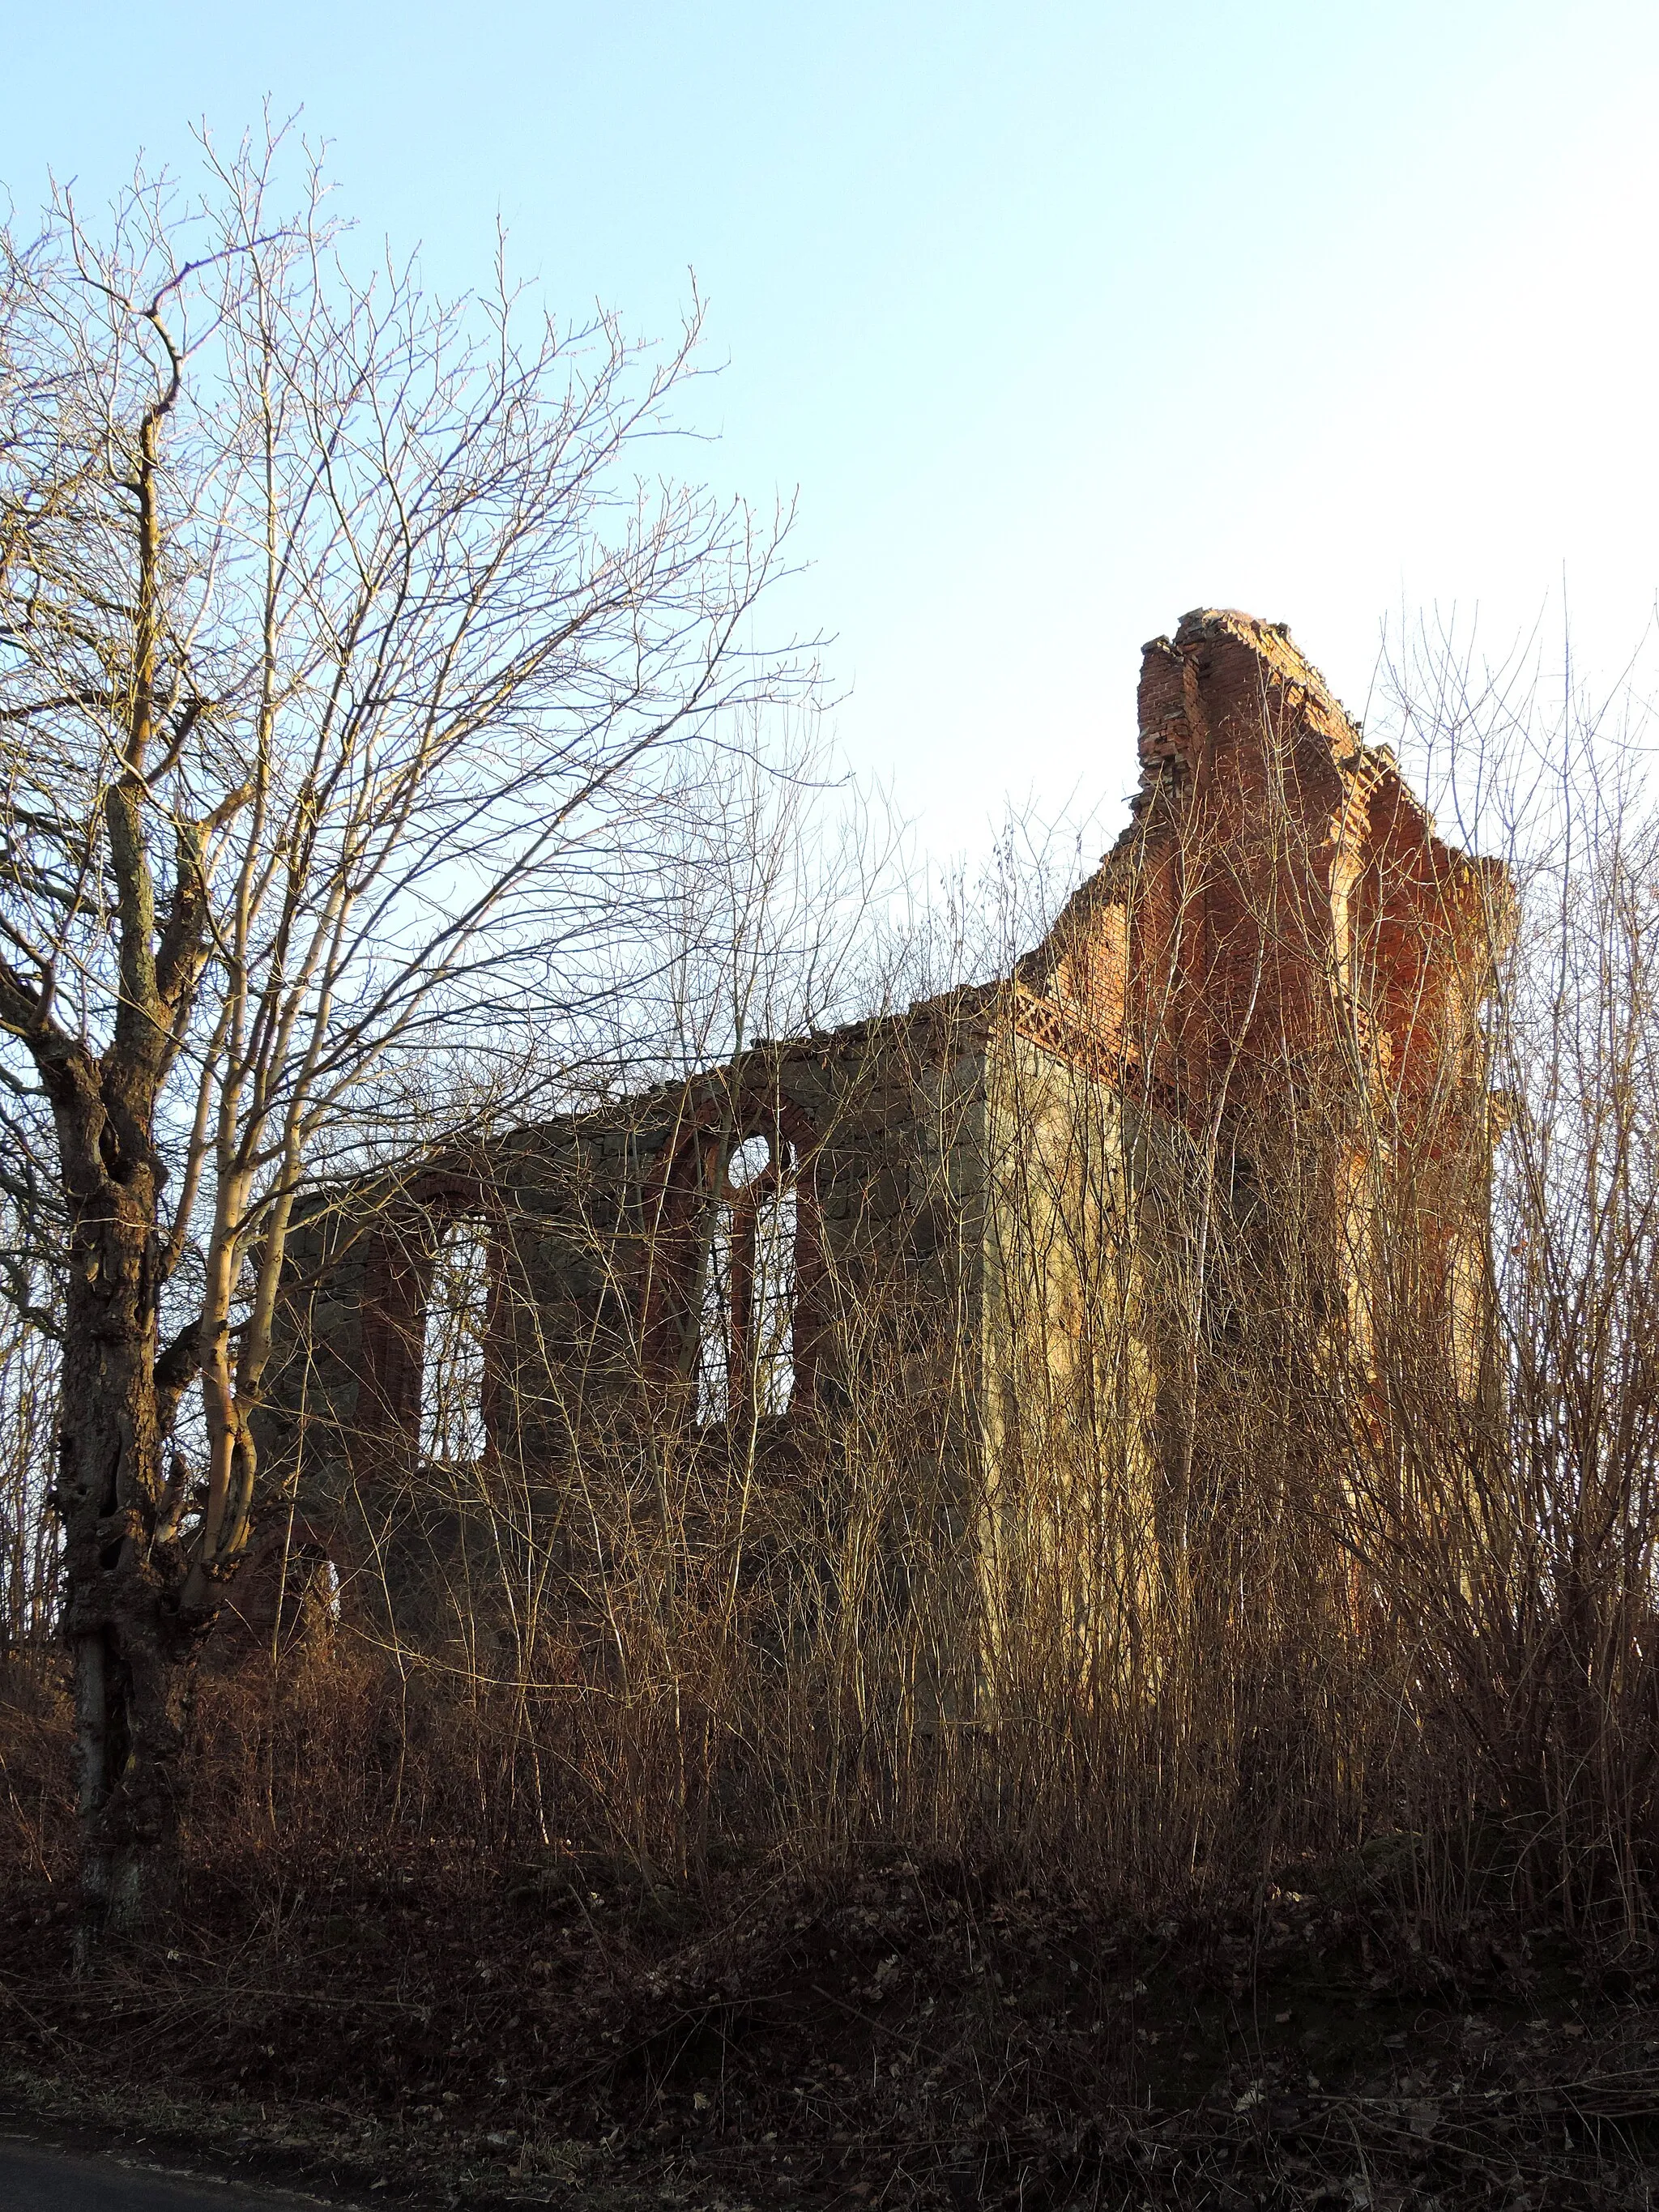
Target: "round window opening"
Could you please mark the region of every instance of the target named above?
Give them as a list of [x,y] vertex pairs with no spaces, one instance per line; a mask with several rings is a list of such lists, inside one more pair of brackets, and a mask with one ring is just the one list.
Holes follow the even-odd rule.
[[766,1172],[772,1163],[773,1151],[770,1139],[762,1133],[744,1139],[734,1146],[727,1163],[726,1181],[732,1191],[738,1194],[749,1190]]

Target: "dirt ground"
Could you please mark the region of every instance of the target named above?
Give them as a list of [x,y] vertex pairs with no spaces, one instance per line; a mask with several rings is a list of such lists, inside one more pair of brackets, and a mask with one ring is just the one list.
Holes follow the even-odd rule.
[[15,2112],[185,2147],[224,2170],[406,2204],[710,2208],[788,2206],[1342,2207],[1350,2212],[1649,2206],[1659,2166],[1659,1961],[1611,1936],[1569,1938],[1497,1909],[1425,1945],[1398,1868],[1362,1862],[1304,1871],[1240,1909],[1139,1927],[890,1851],[813,1878],[737,1860],[693,1888],[626,1864],[553,1854],[505,1869],[410,1851],[366,1854],[289,1885],[228,1869],[196,1881],[174,1923],[143,1948],[116,1949],[80,1981],[70,1974],[73,1908],[46,1880],[12,1883],[0,1940],[0,2094]]

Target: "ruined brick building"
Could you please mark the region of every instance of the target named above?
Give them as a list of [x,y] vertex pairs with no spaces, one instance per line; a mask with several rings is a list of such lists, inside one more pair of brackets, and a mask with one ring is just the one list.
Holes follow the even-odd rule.
[[[834,1486],[875,1482],[906,1540],[905,1602],[979,1616],[994,1642],[1021,1607],[1053,1603],[1079,1620],[1125,1603],[1206,1449],[1197,1417],[1200,1376],[1227,1417],[1299,1360],[1362,1375],[1383,1330],[1415,1331],[1464,1391],[1480,1389],[1490,1123],[1478,1028],[1508,898],[1502,871],[1444,844],[1386,749],[1370,747],[1283,629],[1232,612],[1197,611],[1146,647],[1139,696],[1140,784],[1118,843],[1011,975],[848,1028],[760,1045],[690,1081],[411,1165],[393,1188],[336,1194],[295,1231],[288,1273],[284,1352],[261,1447],[291,1474],[299,1526],[410,1637],[460,1623],[508,1543],[540,1594],[568,1586],[597,1619],[595,1584],[672,1520],[713,1557],[732,1525],[777,1559],[834,1523]],[[811,1493],[818,1518],[791,1523],[791,1501]]]

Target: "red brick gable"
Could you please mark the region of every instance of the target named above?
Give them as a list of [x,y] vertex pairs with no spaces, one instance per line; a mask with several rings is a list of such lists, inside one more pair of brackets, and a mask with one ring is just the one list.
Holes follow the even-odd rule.
[[1021,1027],[1036,1040],[1142,1081],[1190,1114],[1207,1112],[1223,1090],[1240,1103],[1332,1046],[1359,1054],[1401,1109],[1455,1075],[1511,915],[1505,871],[1448,846],[1386,747],[1371,747],[1284,629],[1231,611],[1196,611],[1146,648],[1139,696],[1139,781],[1128,827],[1096,873],[1074,894],[1044,944],[1020,963]]

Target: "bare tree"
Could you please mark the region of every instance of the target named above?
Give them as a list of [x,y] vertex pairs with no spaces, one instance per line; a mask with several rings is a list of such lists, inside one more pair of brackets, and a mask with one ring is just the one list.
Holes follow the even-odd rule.
[[[291,1210],[318,1164],[372,1157],[410,1081],[439,1098],[501,1095],[559,1023],[619,914],[617,871],[660,826],[674,757],[725,712],[794,684],[799,664],[755,657],[747,618],[777,563],[782,530],[640,465],[692,368],[699,313],[665,351],[641,351],[609,315],[563,331],[507,282],[459,304],[430,299],[411,266],[356,273],[313,165],[297,215],[274,213],[281,137],[207,161],[199,198],[141,173],[100,232],[60,193],[36,238],[0,240],[0,1022],[11,1167],[46,1161],[64,1254],[61,1432],[54,1500],[65,1529],[66,1629],[74,1655],[86,1896],[92,1917],[143,1911],[166,1878],[190,1671],[262,1510],[253,1429]],[[178,1448],[198,1391],[202,1467]]]

